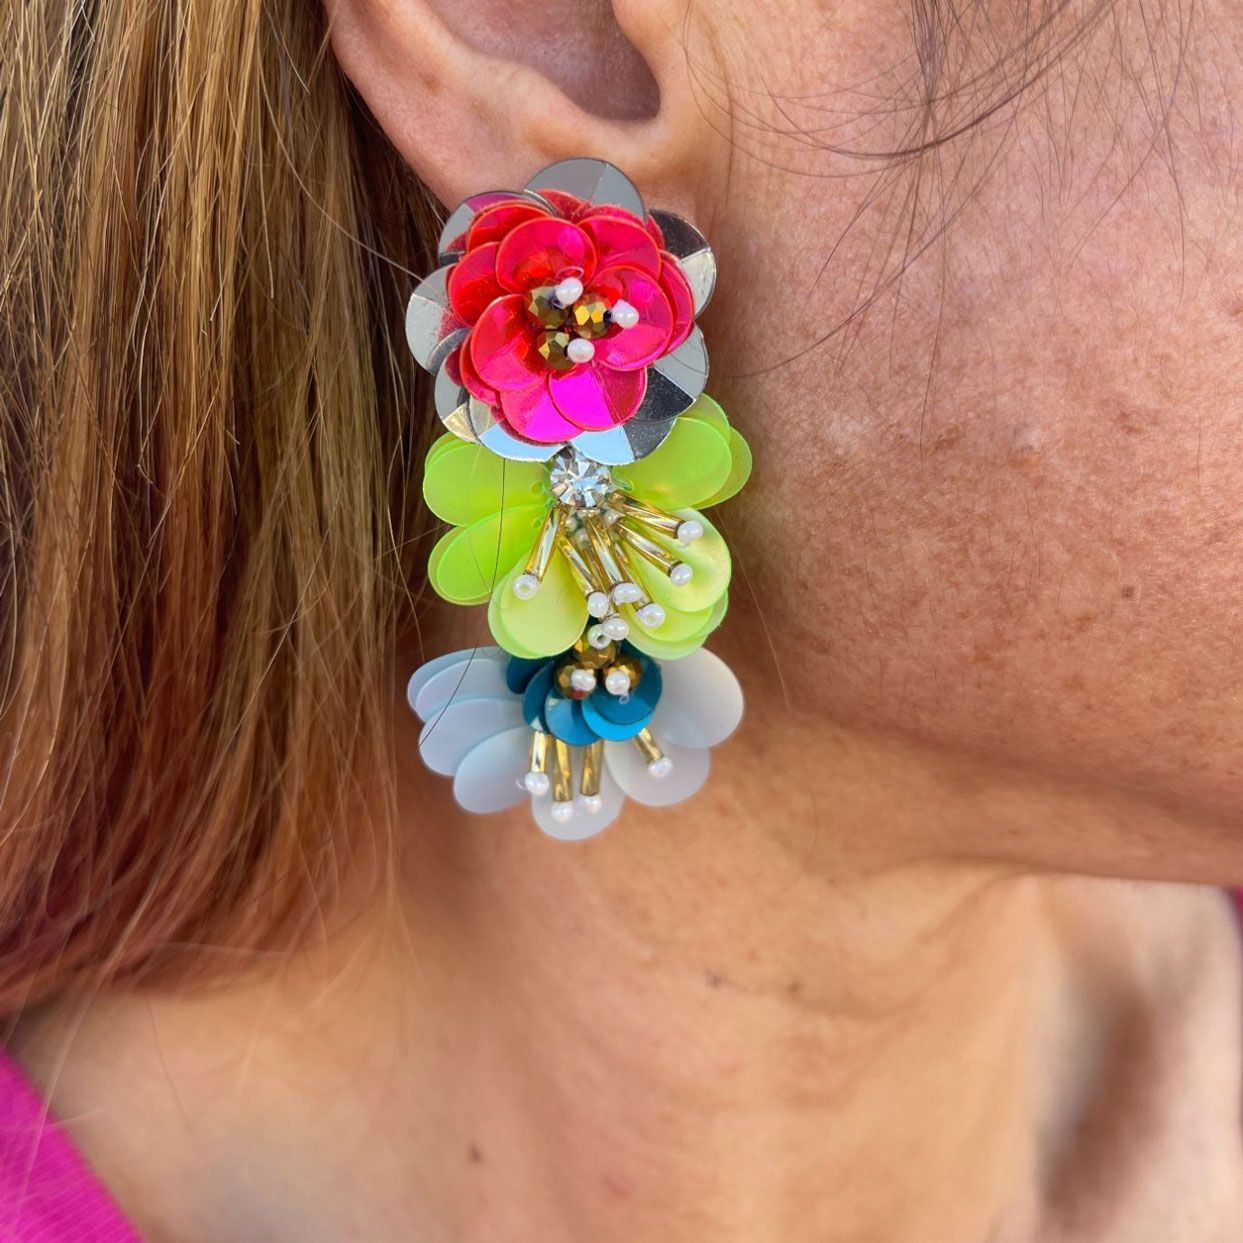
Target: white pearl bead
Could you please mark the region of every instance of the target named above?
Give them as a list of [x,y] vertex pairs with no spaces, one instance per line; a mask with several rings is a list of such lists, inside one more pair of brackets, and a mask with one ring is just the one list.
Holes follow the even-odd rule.
[[534,796],[544,795],[550,787],[550,778],[546,773],[532,771],[525,774],[523,778],[523,784],[528,792]]
[[704,534],[703,524],[696,520],[686,520],[681,523],[677,530],[677,538],[682,543],[688,545],[700,539]]
[[605,619],[601,626],[609,639],[615,641],[625,640],[629,633],[629,625],[621,616],[614,615]]
[[619,300],[614,304],[609,313],[610,320],[620,328],[625,329],[634,327],[638,322],[640,317],[637,309],[631,304],[624,300]]
[[595,346],[590,340],[583,338],[573,338],[566,347],[566,355],[574,364],[583,364],[591,361],[595,352]]
[[515,596],[522,600],[530,600],[536,593],[540,585],[539,580],[532,573],[523,573],[516,578],[513,583],[513,591]]
[[693,569],[689,564],[683,563],[677,563],[669,570],[669,576],[671,583],[675,586],[685,586],[693,579]]
[[623,581],[612,588],[612,598],[615,603],[620,604],[633,603],[641,599],[643,594],[641,590],[635,583],[628,581]]
[[605,685],[606,691],[615,696],[625,695],[630,689],[631,683],[629,673],[623,669],[615,669],[606,674]]
[[598,619],[607,616],[611,607],[611,602],[608,594],[598,591],[592,591],[587,598],[587,608],[589,615]]
[[612,640],[605,630],[601,623],[590,628],[587,633],[587,638],[590,646],[598,650],[606,648]]
[[564,823],[570,820],[574,814],[574,804],[571,802],[552,802],[550,809],[550,813],[553,819],[559,823]]
[[590,813],[595,814],[600,812],[603,808],[603,799],[600,794],[582,796],[582,806]]
[[576,690],[583,692],[590,692],[596,689],[597,683],[597,678],[594,670],[583,668],[576,668],[571,671],[570,680],[571,686]]
[[556,286],[553,292],[553,299],[562,307],[569,307],[580,298],[584,291],[584,284],[579,278],[571,276],[564,279]]
[[667,756],[662,756],[648,763],[647,768],[648,775],[655,779],[661,779],[669,775],[673,767],[673,762],[671,758]]
[[645,628],[652,629],[662,625],[666,616],[664,608],[657,603],[652,602],[637,611],[636,618]]

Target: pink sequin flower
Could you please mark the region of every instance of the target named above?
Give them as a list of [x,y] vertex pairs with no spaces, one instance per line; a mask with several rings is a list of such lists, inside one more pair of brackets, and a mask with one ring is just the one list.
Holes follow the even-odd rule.
[[[603,161],[573,160],[547,170],[520,192],[496,192],[469,198],[451,217],[440,242],[444,266],[415,291],[406,326],[415,357],[438,375],[437,406],[449,429],[510,457],[543,457],[572,442],[604,460],[632,460],[655,448],[676,416],[702,392],[707,360],[694,320],[710,292],[715,270],[707,244],[690,225],[666,213],[648,214],[630,182]],[[609,435],[637,418],[642,425],[623,435]]]

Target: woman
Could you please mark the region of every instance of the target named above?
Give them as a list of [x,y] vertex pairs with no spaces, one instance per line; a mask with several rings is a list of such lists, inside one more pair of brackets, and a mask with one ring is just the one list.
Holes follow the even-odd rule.
[[[746,1240],[956,1243],[1217,1243],[1243,1234],[1240,939],[1224,886],[1243,883],[1243,727],[1238,629],[1243,333],[1243,18],[1233,0],[1155,6],[1140,0],[811,5],[330,0],[322,10],[290,0],[29,0],[4,11],[0,292],[5,685],[0,1004],[9,1016],[1,1217],[9,1238],[48,1240]],[[713,240],[722,277],[703,323],[714,357],[712,391],[755,447],[756,477],[722,515],[738,563],[730,616],[714,643],[744,682],[749,713],[700,796],[672,813],[629,808],[605,834],[574,846],[539,835],[524,812],[474,819],[420,763],[402,686],[420,660],[479,639],[477,622],[423,601],[424,561],[437,526],[418,503],[423,456],[439,429],[400,333],[405,298],[435,262],[436,208],[578,154],[608,159]]]

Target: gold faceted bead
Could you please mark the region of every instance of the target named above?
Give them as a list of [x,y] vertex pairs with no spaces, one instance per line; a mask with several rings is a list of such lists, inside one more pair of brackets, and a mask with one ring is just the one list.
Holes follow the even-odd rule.
[[[562,664],[556,671],[555,680],[558,691],[566,698],[580,700],[587,698],[596,688],[597,684],[594,670],[588,670],[576,662]],[[575,673],[592,675],[591,685],[576,686],[574,677]]]
[[572,648],[576,662],[579,666],[596,670],[602,669],[613,662],[617,655],[616,645],[610,641],[608,645],[601,649],[593,648],[584,637],[579,639]]
[[530,314],[546,329],[558,329],[565,325],[571,314],[570,310],[559,305],[554,298],[555,286],[548,285],[534,288],[528,294],[527,307]]
[[579,336],[590,339],[602,337],[609,328],[608,313],[608,304],[601,298],[593,296],[585,296],[575,303],[571,310],[572,325]]
[[609,664],[603,673],[607,683],[608,676],[616,671],[625,673],[629,679],[629,689],[633,690],[639,683],[642,675],[642,667],[639,661],[633,656],[629,654],[622,654]]
[[557,370],[569,370],[576,365],[567,353],[569,345],[575,338],[571,333],[563,330],[545,332],[537,347],[550,368]]

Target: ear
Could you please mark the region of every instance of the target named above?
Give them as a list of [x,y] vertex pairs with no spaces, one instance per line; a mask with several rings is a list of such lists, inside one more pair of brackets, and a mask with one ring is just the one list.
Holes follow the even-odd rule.
[[541,167],[575,155],[602,158],[622,167],[654,202],[702,222],[700,206],[711,190],[707,149],[716,138],[698,106],[682,37],[685,0],[444,0],[325,0],[334,50],[341,65],[397,149],[429,188],[450,207],[472,192],[523,185]]

